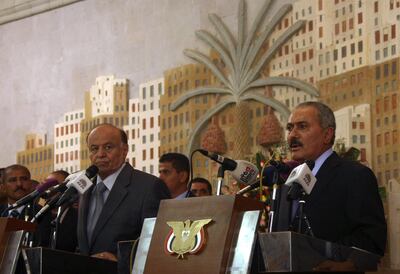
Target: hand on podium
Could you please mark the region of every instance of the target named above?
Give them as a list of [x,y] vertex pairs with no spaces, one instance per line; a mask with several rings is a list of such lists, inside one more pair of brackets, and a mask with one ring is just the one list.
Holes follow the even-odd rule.
[[91,255],[91,257],[93,257],[106,260],[113,261],[117,262],[117,258],[113,253],[107,252],[102,252],[100,253],[99,253]]

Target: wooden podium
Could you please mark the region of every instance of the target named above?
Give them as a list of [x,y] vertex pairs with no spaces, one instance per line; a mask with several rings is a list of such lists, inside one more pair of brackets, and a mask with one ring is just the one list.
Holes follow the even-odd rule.
[[[144,269],[144,273],[148,274],[155,273],[225,273],[229,269],[243,266],[246,262],[243,262],[244,257],[248,264],[251,262],[250,254],[253,247],[260,211],[263,207],[262,203],[248,198],[231,196],[211,196],[207,197],[190,198],[181,200],[164,200],[161,202],[152,237]],[[206,244],[200,252],[195,254],[185,254],[179,259],[177,254],[168,254],[165,249],[168,236],[171,231],[171,227],[166,223],[171,221],[184,222],[189,219],[191,222],[204,219],[211,219],[212,221],[204,226]],[[244,249],[249,250],[247,257],[239,253]],[[252,218],[246,218],[246,212],[250,212],[255,213]]]
[[33,232],[37,225],[14,218],[8,218],[0,217],[0,272],[1,274],[5,273],[9,274],[14,272],[19,253],[21,243],[24,231]]

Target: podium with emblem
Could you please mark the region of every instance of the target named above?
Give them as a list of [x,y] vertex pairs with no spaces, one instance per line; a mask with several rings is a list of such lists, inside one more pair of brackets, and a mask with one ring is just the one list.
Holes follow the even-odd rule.
[[328,265],[332,271],[362,272],[367,271],[376,271],[380,256],[355,248],[346,247],[322,240],[291,232],[258,233],[257,229],[263,204],[252,199],[239,196],[211,196],[179,200],[162,200],[157,218],[146,219],[139,240],[135,241],[121,242],[119,246],[119,273],[143,273],[147,274],[160,273],[250,273],[287,272],[310,272],[319,267]]
[[176,200],[162,200],[157,218],[145,222],[137,249],[132,273],[226,273],[233,269],[242,273],[247,273],[251,265],[251,256],[255,241],[257,227],[263,204],[257,201],[243,197],[225,196],[213,196]]

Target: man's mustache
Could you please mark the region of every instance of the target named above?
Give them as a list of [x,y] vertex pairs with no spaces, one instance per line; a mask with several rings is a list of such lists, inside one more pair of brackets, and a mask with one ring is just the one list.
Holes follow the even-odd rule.
[[299,141],[301,140],[296,139],[292,139],[291,141],[290,139],[289,146],[289,147],[296,146],[303,146],[302,142]]

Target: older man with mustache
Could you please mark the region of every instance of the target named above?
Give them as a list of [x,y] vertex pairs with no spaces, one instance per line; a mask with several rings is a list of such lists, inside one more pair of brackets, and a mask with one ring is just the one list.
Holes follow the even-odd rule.
[[[304,211],[310,224],[315,237],[349,246],[354,246],[380,255],[384,254],[386,242],[386,223],[381,199],[379,195],[376,177],[369,168],[357,162],[344,160],[337,155],[332,149],[334,143],[336,126],[334,114],[328,106],[318,102],[305,102],[297,106],[293,111],[287,124],[287,139],[293,160],[301,162],[311,160],[315,162],[312,172],[318,180],[311,193],[307,196]],[[295,206],[288,206],[290,212],[288,216],[295,216],[297,208]],[[296,218],[291,221],[296,222]]]

